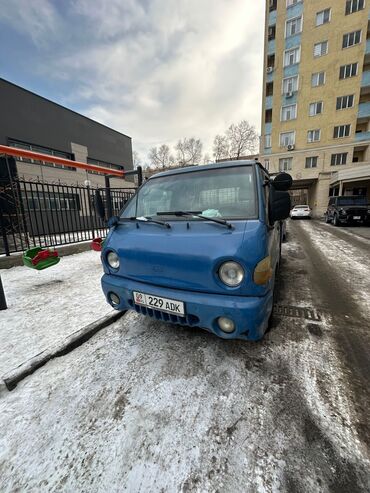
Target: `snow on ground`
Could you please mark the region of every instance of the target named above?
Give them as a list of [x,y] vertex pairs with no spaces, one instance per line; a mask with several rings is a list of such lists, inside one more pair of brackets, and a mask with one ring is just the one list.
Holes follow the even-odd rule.
[[106,302],[100,286],[100,279],[102,275],[102,269],[99,253],[92,251],[62,257],[58,264],[45,270],[39,271],[22,266],[0,271],[7,300],[8,309],[0,312],[1,329],[0,334],[0,376],[14,368],[39,352],[63,339],[68,335],[103,316],[113,311]]
[[[204,331],[160,323],[130,312],[70,354],[52,361],[22,382],[13,392],[3,394],[0,399],[0,491],[131,492],[221,492],[240,493],[296,491],[328,493],[344,491],[363,492],[370,490],[370,464],[366,446],[361,437],[348,383],[331,337],[335,328],[325,313],[321,322],[314,323],[300,318],[282,318],[263,342],[223,341]],[[284,247],[285,260],[282,267],[281,305],[315,306],[317,295],[310,287],[307,274],[308,260],[293,235]]]
[[345,279],[349,282],[352,281],[353,285],[349,287],[351,296],[357,301],[360,310],[366,310],[370,318],[370,292],[369,288],[370,270],[370,244],[368,240],[363,240],[365,245],[367,244],[368,248],[363,250],[352,244],[348,241],[341,239],[336,236],[328,228],[328,231],[319,227],[313,222],[305,222],[300,223],[302,229],[309,233],[312,242],[327,258],[331,260],[331,267],[336,270],[338,275]]

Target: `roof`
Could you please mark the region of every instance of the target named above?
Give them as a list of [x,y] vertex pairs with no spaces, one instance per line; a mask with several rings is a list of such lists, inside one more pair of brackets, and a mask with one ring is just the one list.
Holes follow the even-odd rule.
[[223,162],[213,163],[205,165],[187,166],[189,167],[178,168],[164,172],[158,173],[149,178],[151,180],[160,177],[181,174],[200,171],[231,167],[252,165],[256,164],[256,160],[240,160],[236,161],[236,160]]

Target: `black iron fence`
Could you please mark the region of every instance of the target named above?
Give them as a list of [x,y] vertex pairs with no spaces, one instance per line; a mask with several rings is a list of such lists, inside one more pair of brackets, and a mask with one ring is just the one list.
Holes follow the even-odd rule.
[[[104,221],[98,216],[94,206],[94,196],[96,188],[16,180],[0,180],[0,254],[9,255],[13,252],[20,252],[35,246],[48,247],[91,240],[98,236],[105,236],[107,229]],[[100,188],[99,190],[107,210],[111,210],[113,215],[117,215],[122,207],[134,194],[136,190],[131,188],[126,189]]]

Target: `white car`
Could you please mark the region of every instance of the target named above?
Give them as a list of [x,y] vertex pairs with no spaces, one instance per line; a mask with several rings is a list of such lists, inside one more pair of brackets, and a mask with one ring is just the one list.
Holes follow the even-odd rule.
[[307,205],[297,205],[292,208],[290,212],[290,217],[293,219],[301,218],[305,218],[310,219],[311,217],[311,208]]

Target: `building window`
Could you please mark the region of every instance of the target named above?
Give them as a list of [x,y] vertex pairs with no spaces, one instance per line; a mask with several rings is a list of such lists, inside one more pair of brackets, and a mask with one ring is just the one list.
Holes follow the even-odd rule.
[[357,76],[358,70],[358,62],[350,64],[341,66],[340,69],[339,79],[343,79],[351,77]]
[[324,24],[330,22],[331,13],[331,9],[329,8],[322,11],[316,13],[316,26],[319,26]]
[[286,67],[300,62],[300,46],[295,48],[284,51],[284,67]]
[[328,41],[325,41],[321,42],[314,44],[314,48],[313,55],[315,57],[320,57],[326,55],[328,52]]
[[307,142],[310,143],[316,142],[320,141],[321,131],[320,129],[315,129],[313,130],[309,130],[307,133]]
[[[113,164],[98,160],[88,157],[87,159],[87,163],[90,164],[103,167],[108,168],[115,170],[122,170],[125,168],[122,166]],[[99,172],[91,170],[86,171],[90,174],[104,175],[104,173]]]
[[347,159],[348,153],[339,153],[335,154],[332,154],[331,157],[331,166],[344,165],[347,163]]
[[[64,152],[59,151],[41,146],[30,144],[12,139],[8,140],[8,145],[11,147],[27,150],[61,158],[65,159],[72,160],[72,154]],[[56,168],[63,169],[70,171],[76,171],[75,167],[62,164],[53,163],[45,162],[41,160],[37,160],[28,158],[17,157],[17,160],[20,161],[35,164],[43,164],[43,166]]]
[[305,168],[317,168],[318,156],[310,156],[312,157],[307,157],[305,161]]
[[279,159],[279,171],[288,171],[292,169],[292,159],[291,157],[289,158],[283,158]]
[[295,104],[291,105],[283,106],[281,109],[281,121],[286,121],[294,119],[297,117],[297,106],[298,105]]
[[325,84],[325,72],[319,72],[317,73],[313,73],[311,79],[311,83],[312,87],[315,87],[320,86]]
[[302,30],[302,18],[301,16],[299,17],[293,18],[286,21],[285,32],[285,36],[286,38],[290,36],[292,36],[301,32]]
[[336,109],[339,110],[350,108],[354,106],[354,95],[349,95],[345,96],[337,97],[336,105]]
[[288,7],[290,7],[302,2],[302,0],[287,0],[286,5]]
[[346,2],[345,15],[348,15],[354,13],[363,9],[364,7],[365,1],[363,0],[347,0]]
[[266,134],[265,137],[265,148],[270,148],[271,146],[271,134]]
[[294,92],[296,92],[298,89],[298,76],[292,76],[294,77],[290,77],[283,79],[283,83],[282,86],[283,94],[288,94]]
[[336,126],[334,127],[333,138],[340,138],[349,137],[351,125],[349,124],[345,124],[347,125],[342,125]]
[[311,103],[309,106],[309,114],[310,116],[314,116],[322,113],[323,109],[323,103],[322,101],[318,101],[318,102]]
[[360,30],[349,33],[343,35],[342,49],[346,48],[359,44],[361,41],[361,30]]
[[269,171],[270,166],[270,162],[269,159],[265,159],[264,162],[264,166],[267,171]]
[[285,147],[289,146],[290,145],[294,145],[295,143],[295,132],[293,131],[289,131],[291,132],[285,132],[280,134],[280,146]]

